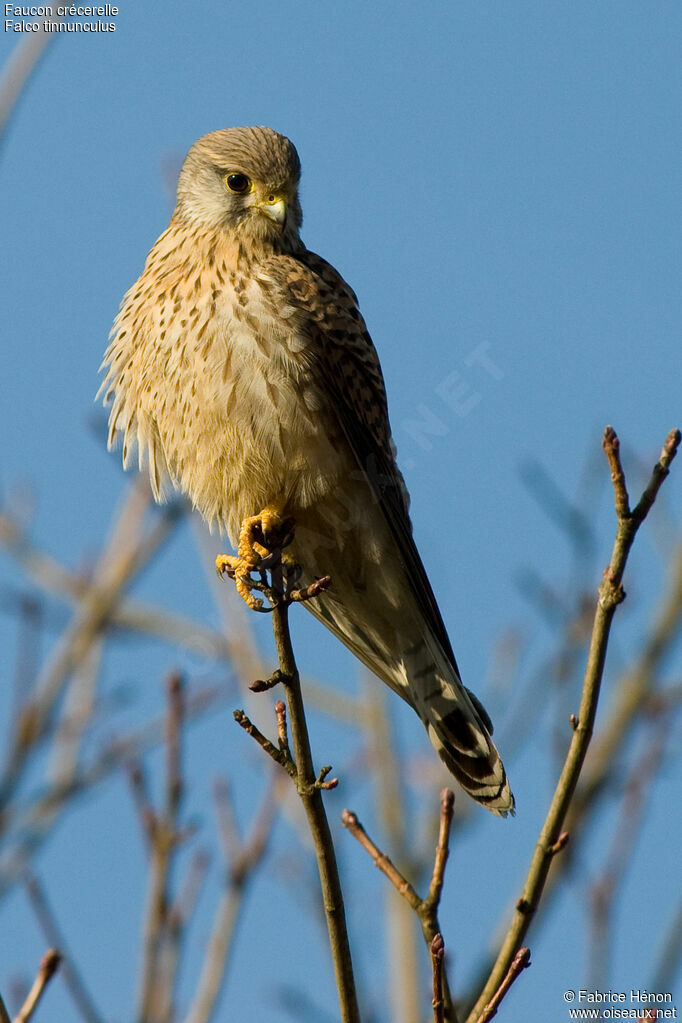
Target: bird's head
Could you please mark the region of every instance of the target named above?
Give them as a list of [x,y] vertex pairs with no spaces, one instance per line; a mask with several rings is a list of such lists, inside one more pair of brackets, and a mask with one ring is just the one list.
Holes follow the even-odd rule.
[[189,224],[236,233],[245,245],[257,248],[271,244],[284,249],[297,243],[302,217],[298,194],[300,163],[295,147],[286,137],[266,127],[238,127],[209,133],[198,140],[189,151],[179,176],[175,217]]

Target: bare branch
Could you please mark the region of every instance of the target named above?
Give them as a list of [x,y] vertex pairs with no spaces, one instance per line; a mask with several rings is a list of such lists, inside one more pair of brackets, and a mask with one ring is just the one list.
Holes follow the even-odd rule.
[[238,856],[241,849],[241,842],[237,828],[234,807],[229,784],[225,778],[218,778],[214,784],[213,791],[219,837],[223,855],[226,862]]
[[614,704],[604,728],[594,742],[568,822],[571,830],[575,830],[575,821],[583,817],[607,783],[618,760],[618,755],[640,717],[642,709],[650,701],[663,662],[677,636],[682,615],[682,545],[670,557],[670,584],[655,615],[649,635],[634,663],[619,682]]
[[423,901],[412,886],[393,863],[389,856],[383,853],[368,835],[355,813],[346,809],[342,813],[341,819],[344,826],[368,853],[376,866],[388,879],[398,892],[408,903],[418,915],[423,905]]
[[[143,633],[205,655],[230,661],[241,661],[246,654],[245,645],[239,638],[227,638],[219,630],[206,627],[166,608],[158,607],[127,595],[122,595],[119,603],[111,609],[110,625],[114,629],[135,633]],[[0,512],[0,544],[23,570],[27,577],[45,592],[76,606],[98,585],[97,578],[89,579],[65,567],[27,537],[20,524],[5,512]]]
[[[661,670],[678,637],[682,620],[682,545],[678,545],[669,557],[669,582],[656,610],[647,634],[632,666],[622,673],[615,684],[607,718],[600,731],[592,740],[574,797],[565,820],[565,827],[570,833],[572,842],[579,843],[601,803],[602,797],[611,790],[627,743],[643,715],[665,714],[679,702],[675,686],[663,691],[659,685]],[[539,909],[546,914],[569,865],[569,859],[558,858],[549,874]],[[492,962],[482,972],[474,989],[480,989],[492,968]],[[569,719],[572,728],[576,730],[578,722],[575,713]],[[665,990],[666,984],[659,985],[652,990]]]
[[[381,826],[398,862],[408,862],[407,841],[408,826],[403,778],[403,762],[397,755],[387,698],[389,691],[367,672],[363,672],[366,708],[364,719],[367,742],[367,755],[374,779],[376,810]],[[383,888],[384,902],[384,929],[389,975],[386,983],[389,1015],[393,1023],[410,1023],[420,1017],[421,1003],[419,988],[420,972],[413,912],[407,903],[395,897],[389,886]]]
[[315,849],[340,1004],[342,1023],[359,1023],[359,1016],[349,941],[346,926],[344,905],[332,839],[313,764],[298,672],[295,662],[288,623],[288,605],[282,603],[273,609],[273,628],[281,669],[289,680],[285,687],[293,750],[297,771],[296,787],[305,810]]
[[[432,876],[427,896],[423,900],[387,855],[376,846],[352,811],[344,810],[342,814],[342,823],[370,855],[375,864],[385,875],[418,916],[427,948],[431,951],[433,940],[441,934],[438,919],[438,911],[449,847],[449,840],[454,804],[454,792],[445,788],[441,793],[439,834]],[[441,970],[440,982],[443,994],[443,1010],[445,1023],[456,1023],[456,1013],[452,1004],[445,971]]]
[[199,898],[200,893],[204,883],[209,862],[209,856],[205,851],[199,850],[192,856],[183,885],[168,913],[169,927],[176,933],[187,925],[193,913]]
[[[363,671],[362,676],[365,686],[366,711],[364,715],[369,763],[374,773],[377,815],[397,863],[408,863],[407,839],[408,825],[404,784],[403,762],[396,754],[394,737],[392,733],[390,711],[387,704],[388,690]],[[393,893],[387,885],[384,889],[385,915],[384,925],[389,973],[386,984],[389,1016],[393,1023],[411,1023],[420,1018],[421,1012],[419,954],[417,946],[414,915],[409,905],[401,899],[395,899]]]
[[166,785],[166,812],[169,820],[176,820],[179,810],[180,802],[183,792],[180,757],[181,753],[181,733],[185,717],[185,706],[182,677],[175,673],[170,676],[167,684],[169,707],[167,722],[166,740],[167,756]]
[[[287,520],[268,528],[268,537],[264,536],[262,526],[254,550],[268,550],[268,556],[254,569],[248,550],[249,527],[255,522],[251,519],[244,522],[240,535],[239,558],[235,559],[220,555],[216,562],[219,572],[225,570],[234,577],[238,592],[254,610],[264,610],[262,602],[253,598],[250,591],[254,588],[265,594],[271,604],[273,632],[284,683],[293,754],[293,773],[288,765],[287,750],[278,750],[241,714],[237,719],[272,758],[283,765],[292,776],[306,815],[315,850],[339,999],[342,1023],[359,1023],[359,1012],[342,894],[332,839],[321,795],[325,774],[318,775],[314,768],[298,672],[293,651],[288,621],[288,609],[291,602],[313,598],[330,583],[326,576],[303,591],[292,589],[293,582],[300,577],[300,569],[282,558],[282,550],[293,538],[293,520]],[[252,579],[257,570],[260,580]],[[269,571],[270,583],[265,582]]]
[[635,842],[644,824],[647,799],[664,757],[667,723],[660,719],[653,723],[652,736],[641,757],[636,759],[626,781],[619,815],[602,871],[591,887],[589,902],[591,930],[588,948],[588,978],[594,991],[608,975],[608,962],[610,951],[610,926],[613,907],[619,888],[622,884],[633,852]]
[[610,563],[605,572],[599,591],[580,704],[567,756],[533,856],[521,897],[494,967],[466,1023],[481,1023],[484,1013],[508,975],[532,920],[543,891],[563,823],[569,809],[592,735],[611,624],[617,606],[624,598],[622,580],[628,556],[637,531],[652,504],[680,443],[680,431],[674,430],[669,433],[658,464],[654,468],[650,482],[634,512],[628,512],[615,432],[609,426],[604,432],[603,445],[611,468],[618,516],[616,536]]
[[61,974],[75,1006],[86,1023],[102,1023],[103,1018],[96,1007],[90,994],[67,949],[67,944],[60,930],[56,918],[43,887],[35,876],[28,874],[24,878],[25,888],[40,927],[47,942],[53,947],[61,949]]
[[[573,842],[579,843],[600,805],[603,797],[612,790],[626,746],[642,716],[664,714],[676,703],[676,689],[662,690],[659,685],[662,668],[679,636],[682,622],[682,544],[669,555],[669,582],[655,612],[647,634],[633,664],[619,676],[615,683],[606,721],[592,741],[565,823]],[[546,914],[571,861],[567,858],[555,860],[547,880],[539,910]],[[473,990],[480,990],[491,971],[494,959],[481,972]],[[578,723],[576,715],[571,713],[569,720],[574,731]],[[666,984],[659,985],[652,990],[666,990]],[[506,912],[503,933],[507,925]]]
[[[0,860],[0,899],[23,873],[31,857],[48,835],[57,815],[69,801],[89,790],[123,765],[136,761],[142,753],[156,745],[164,734],[166,719],[165,715],[151,721],[122,738],[109,743],[88,766],[80,768],[72,778],[53,783],[40,790],[30,803],[18,812],[11,806],[6,808],[3,822],[7,828],[11,820],[14,843]],[[219,686],[203,686],[187,697],[186,719],[193,719],[213,709],[232,695],[232,686],[223,684]]]
[[236,925],[242,906],[247,884],[264,857],[276,817],[281,783],[285,778],[278,772],[273,778],[254,821],[247,841],[242,843],[237,830],[227,784],[222,782],[216,785],[216,796],[218,825],[226,861],[225,888],[218,905],[196,992],[184,1023],[208,1023],[213,1011],[225,979]]
[[[182,678],[177,674],[171,674],[166,685],[168,702],[165,733],[166,747],[166,764],[164,806],[161,812],[153,811],[153,826],[146,829],[150,843],[150,869],[148,894],[143,930],[142,963],[138,1018],[149,1023],[169,1023],[172,1017],[172,1007],[182,923],[179,915],[171,913],[170,874],[173,856],[183,836],[178,823],[181,801],[184,787],[181,772],[181,746],[185,716],[185,703]],[[150,808],[142,796],[141,801],[143,823],[150,819]]]
[[157,822],[157,816],[150,798],[144,769],[140,760],[131,760],[128,764],[128,776],[140,822],[141,829],[147,840],[149,849],[152,848]]
[[56,34],[48,32],[41,26],[41,31],[27,36],[13,51],[5,65],[0,81],[0,140],[1,140],[13,111],[29,78],[39,63],[45,49]]
[[288,770],[287,763],[287,759],[284,751],[276,747],[250,720],[243,710],[234,710],[233,715],[235,720],[257,743],[276,763]]
[[38,1005],[47,985],[59,967],[62,958],[60,952],[52,947],[42,958],[36,978],[22,1007],[14,1019],[14,1023],[28,1023]]
[[669,433],[663,446],[659,460],[654,467],[651,478],[637,505],[632,513],[633,520],[639,525],[644,520],[655,500],[661,485],[669,473],[671,464],[682,440],[682,435],[679,429],[673,429]]
[[526,947],[522,947],[516,954],[507,972],[498,989],[485,1007],[480,1018],[480,1023],[487,1023],[495,1017],[499,1005],[513,983],[524,969],[531,965],[530,954],[530,949]]
[[620,457],[620,442],[613,428],[608,426],[605,431],[603,439],[603,447],[609,464],[614,492],[616,512],[618,520],[630,517],[630,506],[624,473]]
[[671,988],[682,957],[682,898],[678,903],[668,924],[658,953],[656,965],[651,982],[647,987],[651,991],[665,991]]
[[448,789],[443,789],[441,793],[441,809],[439,835],[436,850],[434,866],[428,894],[425,902],[436,907],[439,905],[442,889],[445,869],[449,852],[449,841],[454,809],[454,793]]
[[0,808],[5,806],[25,770],[29,753],[45,733],[67,680],[89,654],[93,644],[111,622],[111,616],[125,589],[167,538],[177,522],[178,510],[173,505],[165,508],[152,527],[145,531],[144,524],[151,498],[148,484],[137,480],[114,527],[110,541],[99,561],[95,575],[96,584],[88,590],[50,660],[42,670],[20,716],[0,785]]
[[433,992],[432,1005],[434,1012],[434,1023],[444,1023],[443,976],[444,944],[442,935],[438,932],[431,943],[430,948],[432,965],[433,979]]

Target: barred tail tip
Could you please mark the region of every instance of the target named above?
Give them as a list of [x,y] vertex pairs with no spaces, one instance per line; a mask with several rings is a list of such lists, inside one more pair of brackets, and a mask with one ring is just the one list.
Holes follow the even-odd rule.
[[426,723],[427,731],[434,747],[450,772],[469,795],[487,809],[498,816],[505,817],[515,814],[515,801],[498,751],[484,728],[470,720],[460,708],[456,707],[440,720],[431,720]]

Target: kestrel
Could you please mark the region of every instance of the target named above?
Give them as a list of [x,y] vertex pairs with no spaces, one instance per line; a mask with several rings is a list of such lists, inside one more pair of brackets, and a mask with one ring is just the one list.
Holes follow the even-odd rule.
[[305,569],[304,581],[331,575],[331,588],[305,606],[375,674],[416,710],[442,760],[467,793],[494,813],[505,816],[515,805],[501,760],[491,738],[492,724],[480,702],[461,682],[449,638],[413,538],[405,484],[396,463],[381,367],[352,290],[330,264],[306,248],[299,235],[302,218],[298,195],[301,162],[289,139],[266,127],[243,127],[209,133],[192,145],[179,176],[176,206],[169,225],[148,255],[142,275],[123,298],[103,364],[106,372],[101,391],[111,404],[109,446],[122,433],[124,466],[130,465],[136,448],[140,468],[147,467],[157,500],[172,486],[184,491],[209,524],[218,524],[236,545],[243,520],[260,523],[266,541],[269,523],[290,516],[296,523],[291,555]]

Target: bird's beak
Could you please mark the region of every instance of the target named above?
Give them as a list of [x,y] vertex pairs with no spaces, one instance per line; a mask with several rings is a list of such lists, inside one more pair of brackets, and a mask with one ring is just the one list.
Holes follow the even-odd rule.
[[269,196],[265,199],[257,204],[264,214],[280,225],[285,222],[287,210],[287,202],[286,197],[279,195],[274,196]]

